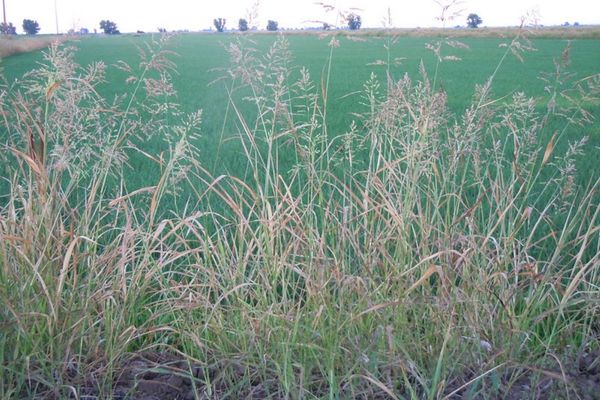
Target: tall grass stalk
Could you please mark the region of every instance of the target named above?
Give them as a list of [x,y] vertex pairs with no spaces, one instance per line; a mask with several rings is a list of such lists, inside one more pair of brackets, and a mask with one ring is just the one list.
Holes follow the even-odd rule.
[[[472,106],[456,117],[446,109],[447,94],[436,87],[423,66],[420,77],[385,78],[385,92],[374,73],[366,84],[355,124],[337,136],[327,123],[327,94],[335,41],[320,84],[315,83],[306,69],[295,70],[285,37],[279,35],[265,55],[247,47],[252,42],[238,41],[230,45],[229,101],[246,169],[215,177],[202,163],[202,151],[193,146],[201,124],[201,112],[185,115],[177,104],[170,74],[175,67],[161,38],[144,50],[139,68],[119,64],[129,75],[126,94],[110,101],[97,94],[106,68],[101,62],[82,69],[74,63],[72,48],[51,47],[44,65],[16,87],[4,85],[0,99],[4,148],[0,156],[5,173],[0,200],[0,376],[0,398],[114,396],[123,388],[124,373],[144,353],[185,359],[184,366],[161,365],[192,381],[196,398],[439,398],[460,393],[485,398],[501,398],[525,371],[549,370],[576,350],[598,345],[600,242],[598,174],[581,188],[575,179],[574,159],[582,153],[583,142],[572,143],[565,154],[557,154],[556,141],[565,138],[548,132],[548,119],[564,115],[558,104],[538,112],[537,101],[520,92],[502,100],[492,97],[493,81],[475,89]],[[589,115],[580,105],[598,101],[600,77],[575,81],[565,125]],[[159,173],[146,187],[128,187],[131,155],[143,154]],[[156,135],[163,140],[160,152],[149,154],[143,145]],[[297,164],[290,172],[280,168],[282,154],[292,152]],[[241,110],[242,101],[254,105],[252,114]],[[140,383],[143,370],[128,379]]]

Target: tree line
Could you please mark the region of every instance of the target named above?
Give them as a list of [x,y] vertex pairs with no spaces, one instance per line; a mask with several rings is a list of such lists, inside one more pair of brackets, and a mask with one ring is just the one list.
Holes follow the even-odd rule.
[[[30,35],[34,35],[38,33],[40,29],[39,23],[37,21],[28,19],[24,19],[22,25],[24,33]],[[11,22],[7,23],[3,22],[0,25],[0,34],[17,35],[16,27]]]
[[[359,30],[362,25],[362,19],[360,15],[353,13],[346,15],[346,23],[349,30]],[[40,26],[37,21],[29,19],[24,19],[22,25],[23,31],[29,35],[36,35],[40,30]],[[101,20],[99,25],[101,30],[106,34],[114,35],[120,33],[116,23],[110,20]],[[470,28],[476,28],[484,21],[476,13],[470,13],[467,18],[467,26]],[[16,27],[11,23],[6,23],[2,22],[0,25],[0,34],[17,35]],[[215,18],[212,23],[218,32],[224,32],[226,27],[226,18]],[[240,18],[238,22],[238,30],[244,32],[249,30],[249,25],[247,19]],[[278,22],[274,20],[268,20],[265,30],[272,31],[276,31],[280,28]],[[333,27],[327,23],[323,23],[323,29],[328,30]],[[159,32],[166,32],[165,28],[158,28]]]

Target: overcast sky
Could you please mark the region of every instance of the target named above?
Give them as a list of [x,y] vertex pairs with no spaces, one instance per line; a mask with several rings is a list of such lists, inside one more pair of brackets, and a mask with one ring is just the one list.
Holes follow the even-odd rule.
[[[235,28],[240,17],[248,17],[255,8],[256,0],[5,0],[7,20],[13,23],[21,34],[23,18],[38,20],[42,33],[56,33],[55,2],[58,18],[59,31],[65,32],[72,28],[99,29],[99,21],[104,18],[114,21],[122,32],[140,31],[155,31],[159,26],[171,30],[185,29],[196,30],[211,28],[213,18],[226,17],[228,28]],[[464,12],[453,21],[446,22],[446,26],[465,25],[466,14],[473,12],[481,16],[486,26],[503,26],[518,25],[522,16],[528,13],[536,15],[540,24],[547,25],[578,22],[582,24],[600,24],[600,0],[463,0],[455,10]],[[441,22],[435,18],[440,15],[440,4],[447,4],[452,0],[332,0],[324,2],[343,10],[355,9],[363,18],[363,27],[381,27],[390,9],[393,27],[424,27],[441,26]],[[336,23],[336,12],[327,12],[313,0],[259,0],[255,24],[263,29],[268,19],[276,20],[283,28],[309,26],[315,20]]]

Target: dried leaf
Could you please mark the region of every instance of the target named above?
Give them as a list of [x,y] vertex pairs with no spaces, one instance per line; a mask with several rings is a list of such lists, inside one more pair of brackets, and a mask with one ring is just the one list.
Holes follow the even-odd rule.
[[404,294],[408,294],[418,287],[422,285],[424,283],[435,273],[440,273],[439,269],[441,268],[435,265],[431,265],[423,274],[419,279],[419,280],[412,285]]
[[556,140],[557,133],[555,132],[552,137],[545,150],[542,162],[542,166],[546,164],[549,160],[553,152],[555,144],[555,138]]

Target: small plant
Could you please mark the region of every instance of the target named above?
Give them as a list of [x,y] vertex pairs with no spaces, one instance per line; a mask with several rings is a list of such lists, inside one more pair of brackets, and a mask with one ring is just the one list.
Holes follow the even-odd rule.
[[100,21],[100,27],[104,32],[106,34],[112,35],[116,34],[120,34],[120,31],[119,31],[115,22],[108,20],[104,20]]
[[2,22],[1,24],[0,22],[0,34],[12,35],[16,35],[16,27],[11,23],[6,23]]
[[239,18],[238,26],[239,30],[243,32],[248,31],[248,22],[246,19],[242,18],[240,20]]
[[278,22],[273,20],[268,20],[267,27],[265,28],[269,31],[277,31],[278,29]]
[[470,28],[478,28],[478,27],[483,21],[481,17],[474,13],[472,13],[468,15],[467,20],[467,26]]
[[40,29],[40,27],[37,21],[28,19],[24,19],[23,22],[23,29],[26,34],[30,35],[34,35],[38,33]]
[[226,20],[227,19],[222,18],[218,18],[213,20],[213,23],[218,32],[222,32],[225,30]]

